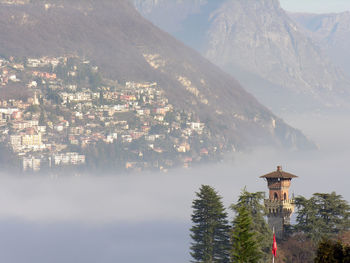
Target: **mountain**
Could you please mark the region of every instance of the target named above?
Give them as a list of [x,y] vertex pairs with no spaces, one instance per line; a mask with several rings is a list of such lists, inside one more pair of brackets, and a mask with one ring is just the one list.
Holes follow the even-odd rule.
[[141,16],[128,0],[67,0],[37,1],[3,1],[0,7],[0,55],[7,56],[15,55],[20,57],[57,56],[64,54],[75,54],[88,59],[98,66],[105,76],[124,81],[156,81],[165,92],[167,97],[175,108],[192,112],[208,126],[214,138],[222,142],[227,148],[240,150],[261,145],[274,145],[290,148],[311,148],[315,146],[301,132],[287,125],[242,88],[238,82],[205,59],[199,54],[156,27]]
[[211,24],[208,18],[213,11],[220,7],[219,6],[227,0],[217,0],[213,1],[203,0],[171,0],[133,0],[133,2],[138,11],[146,18],[156,25],[185,43],[191,47],[202,52],[205,51],[207,39],[206,34]]
[[315,42],[319,44],[335,63],[339,64],[348,76],[350,76],[350,53],[349,49],[350,43],[350,30],[349,26],[350,22],[350,12],[345,12],[341,13],[321,14],[294,13],[290,13],[289,16],[307,30],[308,30]]
[[[211,61],[232,75],[237,79],[264,104],[277,111],[288,110],[309,110],[324,107],[334,107],[347,103],[343,96],[349,97],[350,83],[340,68],[333,65],[317,44],[302,27],[295,23],[281,7],[278,0],[261,0],[209,1],[196,5],[196,12],[184,12],[185,17],[177,20],[179,24],[177,29],[163,27],[168,20],[172,20],[185,4],[181,0],[177,8],[174,8],[174,1],[165,0],[148,5],[147,13],[139,5],[139,10],[154,23],[198,50]],[[198,30],[192,29],[196,26],[190,22],[199,17],[202,22]],[[199,35],[200,43],[198,44],[187,38],[191,33],[195,36]],[[171,9],[174,15],[169,14],[162,17],[157,16],[161,9],[166,13]],[[195,1],[185,1],[188,3],[195,3]],[[154,12],[150,11],[152,5]]]

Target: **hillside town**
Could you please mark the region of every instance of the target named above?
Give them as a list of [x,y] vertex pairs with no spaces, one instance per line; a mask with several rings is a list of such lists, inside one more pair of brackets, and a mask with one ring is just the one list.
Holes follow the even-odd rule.
[[35,172],[51,170],[74,169],[78,171],[86,169],[108,169],[119,172],[126,171],[156,170],[165,171],[172,167],[179,166],[188,167],[195,163],[218,158],[223,147],[212,142],[210,132],[202,121],[191,112],[177,110],[169,103],[164,91],[156,82],[138,82],[130,80],[123,83],[102,77],[97,66],[88,61],[75,56],[66,56],[62,57],[49,57],[17,59],[13,57],[0,59],[0,140],[1,150],[9,150],[13,155],[21,170],[25,172]]

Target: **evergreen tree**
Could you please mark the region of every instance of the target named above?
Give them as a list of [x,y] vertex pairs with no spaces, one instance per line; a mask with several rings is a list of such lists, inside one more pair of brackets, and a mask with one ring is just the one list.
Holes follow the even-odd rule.
[[232,244],[231,257],[231,263],[256,263],[260,261],[262,254],[258,244],[257,237],[257,233],[251,229],[253,224],[251,215],[248,209],[244,206],[239,206],[237,210],[237,215],[233,222],[233,229],[231,239]]
[[229,231],[230,229],[227,218],[227,214],[222,203],[221,198],[213,188],[207,185],[202,185],[198,193],[196,193],[197,199],[194,200],[192,206],[193,210],[192,219],[193,225],[190,231],[192,240],[191,247],[191,256],[195,259],[191,262],[206,263],[225,263],[229,262],[229,251],[230,247],[229,240]]
[[240,207],[245,207],[248,211],[252,219],[251,230],[255,232],[259,247],[263,252],[262,257],[262,261],[266,262],[271,259],[271,242],[272,232],[265,219],[266,212],[265,207],[262,203],[265,197],[265,192],[258,192],[252,193],[248,192],[245,187],[242,192],[238,200],[237,204],[232,205],[231,208],[237,213]]
[[47,122],[46,119],[45,113],[43,109],[41,109],[39,120],[39,125],[42,126],[46,125]]
[[330,194],[320,193],[316,193],[309,199],[302,197],[296,197],[297,215],[295,229],[308,235],[313,241],[317,243],[324,237],[331,237],[349,229],[350,225],[350,207],[346,201],[341,198],[343,197],[334,192]]
[[321,241],[317,250],[317,255],[315,261],[315,263],[348,263],[349,257],[348,253],[349,249],[349,247],[345,245],[338,241],[338,242],[333,241],[328,239]]

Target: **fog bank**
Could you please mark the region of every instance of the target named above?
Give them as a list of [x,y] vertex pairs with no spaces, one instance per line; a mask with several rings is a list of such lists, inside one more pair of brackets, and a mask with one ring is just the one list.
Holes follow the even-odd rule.
[[258,177],[276,169],[276,165],[282,165],[283,169],[300,177],[292,181],[292,191],[297,195],[309,196],[313,193],[335,191],[349,201],[350,197],[349,187],[350,123],[347,116],[314,114],[302,116],[285,116],[286,121],[301,129],[319,145],[319,151],[301,152],[287,152],[270,149],[258,149],[251,153],[240,154],[222,163],[195,168],[174,170],[168,173],[146,174],[112,177],[63,177],[54,179],[50,178],[30,176],[17,177],[6,175],[0,176],[0,253],[5,262],[34,262],[38,263],[51,262],[141,262],[188,262],[189,232],[192,199],[201,184],[211,184],[222,196],[226,207],[236,200],[242,188],[247,187],[249,191],[266,191],[266,182]]

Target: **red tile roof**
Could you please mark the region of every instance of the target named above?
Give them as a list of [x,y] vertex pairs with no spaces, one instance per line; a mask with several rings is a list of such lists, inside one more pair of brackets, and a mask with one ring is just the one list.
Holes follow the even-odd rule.
[[288,179],[297,178],[298,176],[283,171],[281,166],[277,166],[277,170],[275,171],[259,177],[262,178],[283,178]]

